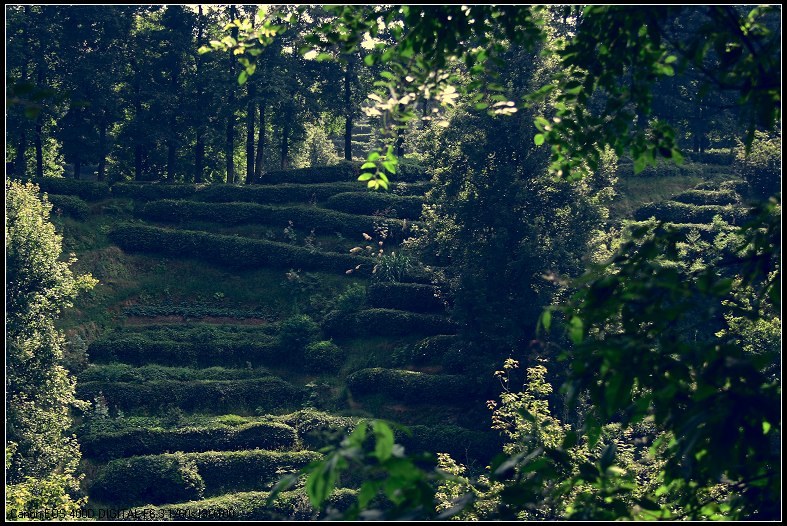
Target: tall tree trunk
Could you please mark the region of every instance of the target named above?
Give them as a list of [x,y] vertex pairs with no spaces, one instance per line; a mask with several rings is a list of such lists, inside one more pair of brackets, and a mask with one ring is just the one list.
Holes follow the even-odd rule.
[[74,179],[78,181],[81,177],[81,161],[77,159],[74,163]]
[[[225,153],[226,157],[227,175],[226,183],[230,184],[235,182],[234,163],[234,158],[235,108],[235,84],[234,72],[235,58],[231,51],[228,55],[228,69],[230,84],[228,102],[229,107],[227,118],[226,140]],[[230,20],[234,20],[236,17],[235,5],[230,5]],[[239,33],[236,27],[231,30],[232,36],[236,41]]]
[[135,169],[134,180],[141,181],[143,177],[143,159],[142,136],[142,118],[141,83],[139,67],[137,61],[132,59],[132,68],[134,72],[133,88],[134,92],[134,108],[135,112],[134,119],[134,163]]
[[[201,75],[203,60],[203,55],[198,54],[196,58],[196,74],[197,96],[196,104],[197,118],[195,147],[194,182],[201,183],[203,178],[205,145],[204,142],[204,116],[202,112],[203,90],[203,84]],[[198,26],[197,49],[203,45],[204,28],[203,17],[203,8],[201,4],[198,7]]]
[[288,165],[289,147],[289,141],[288,143],[289,135],[289,119],[287,119],[282,129],[281,144],[280,155],[281,153],[280,166],[281,170],[287,169]]
[[265,114],[265,108],[266,100],[264,97],[259,104],[259,120],[258,139],[255,163],[254,182],[260,182],[262,177],[264,158],[264,153],[266,133]]
[[246,149],[246,178],[245,183],[250,184],[254,182],[255,174],[255,147],[254,134],[256,111],[256,103],[255,98],[256,94],[253,82],[247,82],[248,88],[248,95],[249,99],[247,107],[247,115],[246,122],[247,126]]
[[[396,140],[395,145],[396,151],[396,155],[400,160],[403,156],[403,152],[404,134],[405,132],[403,123],[399,123],[396,129]],[[405,109],[403,105],[399,105],[400,112],[403,112]]]
[[[43,149],[42,145],[43,137],[43,110],[36,118],[34,139],[36,160],[36,177],[43,177]],[[43,88],[44,80],[43,61],[39,61],[37,69],[37,84],[39,89]]]
[[[27,120],[23,117],[21,123],[21,127],[15,160],[14,161],[14,171],[17,176],[23,178],[27,177],[27,161],[26,157],[27,143]],[[28,76],[28,61],[29,63],[28,53],[29,45],[26,45],[23,51],[24,55],[21,74],[21,82],[25,82],[29,81]],[[25,21],[30,21],[30,6],[24,6]],[[25,25],[23,42],[29,42],[29,34],[26,23]]]
[[351,83],[353,71],[353,56],[349,55],[344,80],[344,102],[345,120],[344,143],[344,158],[348,161],[352,161],[352,139],[353,117],[353,110],[351,102]]
[[108,122],[107,121],[107,114],[106,110],[103,110],[99,126],[100,126],[99,135],[99,159],[97,179],[104,182],[106,174],[107,140],[106,142]]

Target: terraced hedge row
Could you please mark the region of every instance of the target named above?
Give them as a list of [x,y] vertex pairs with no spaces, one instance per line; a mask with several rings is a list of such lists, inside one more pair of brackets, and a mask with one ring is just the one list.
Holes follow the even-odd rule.
[[86,202],[78,197],[70,195],[50,194],[49,193],[48,198],[53,207],[52,212],[56,214],[58,210],[64,214],[79,219],[86,219],[89,214],[90,210]]
[[619,163],[617,172],[619,176],[628,178],[635,177],[702,177],[703,173],[703,165],[696,163],[686,162],[680,165],[670,161],[661,161],[655,166],[649,165],[644,168],[639,174],[635,174],[632,161],[625,159]]
[[396,432],[396,442],[402,444],[408,454],[416,452],[449,453],[456,461],[466,464],[471,460],[487,464],[495,455],[502,453],[503,440],[496,431],[476,431],[453,425],[426,426],[422,425],[412,425],[407,427],[411,430],[411,435],[401,432]]
[[118,382],[96,381],[79,383],[77,387],[77,397],[84,400],[93,400],[101,394],[106,398],[109,407],[116,407],[126,412],[134,410],[157,411],[174,405],[185,411],[204,411],[216,413],[226,413],[238,411],[254,411],[258,408],[266,412],[275,412],[282,409],[297,407],[303,399],[305,390],[276,377],[220,381],[191,381],[185,382],[168,380],[137,383],[133,382]]
[[[225,225],[254,224],[262,224],[285,228],[291,222],[297,227],[325,234],[341,233],[352,238],[359,238],[363,232],[373,232],[375,227],[381,221],[378,217],[356,215],[313,207],[299,206],[279,207],[247,203],[207,203],[191,201],[163,200],[147,203],[139,212],[139,216],[147,220],[173,222],[203,220]],[[385,222],[394,233],[404,227],[402,220],[386,218]]]
[[384,216],[393,217],[404,219],[418,219],[421,215],[422,206],[424,202],[423,196],[403,196],[390,193],[374,192],[368,191],[366,192],[350,192],[340,193],[329,197],[325,203],[326,207],[335,210],[352,214],[373,215],[382,211],[392,210]]
[[[300,490],[281,493],[268,505],[269,492],[244,492],[229,494],[193,502],[153,507],[135,508],[127,513],[132,520],[181,520],[185,521],[208,520],[254,520],[259,521],[292,520],[306,521],[322,518],[322,514],[312,508],[304,491]],[[342,488],[334,491],[327,503],[329,507],[342,511],[348,509],[356,499],[357,490]]]
[[196,380],[232,380],[256,378],[266,375],[266,371],[262,369],[229,369],[222,367],[215,367],[196,369],[184,367],[164,367],[157,365],[150,365],[139,367],[123,363],[112,363],[105,365],[90,364],[88,368],[79,374],[79,381],[84,382],[97,381],[120,382],[139,382],[165,380],[187,381]]
[[[258,184],[301,183],[317,183],[351,181],[355,181],[360,173],[361,162],[341,162],[337,165],[285,170],[271,171],[262,176]],[[399,164],[396,174],[390,176],[391,181],[404,182],[414,182],[428,180],[429,176],[424,168],[418,164],[404,162]]]
[[329,336],[337,338],[355,336],[400,336],[414,334],[421,334],[425,336],[441,334],[452,334],[456,332],[456,326],[447,317],[431,314],[414,313],[400,310],[374,308],[351,313],[332,312],[323,320],[323,329]]
[[112,196],[118,198],[128,198],[140,201],[145,201],[161,199],[187,199],[193,197],[203,187],[192,184],[177,184],[155,183],[116,183],[111,188]]
[[30,180],[39,186],[42,192],[50,194],[55,194],[76,196],[87,201],[95,201],[105,199],[110,197],[110,191],[109,187],[106,183],[89,181],[84,181],[64,178],[45,177],[41,178],[34,178]]
[[248,319],[269,319],[273,316],[268,312],[263,312],[256,310],[242,309],[222,307],[200,303],[194,304],[183,304],[133,305],[124,309],[123,314],[127,316],[147,317],[170,316],[181,316],[185,318],[200,319],[210,316],[213,317],[221,317],[234,318],[239,320]]
[[148,455],[179,451],[184,452],[201,452],[214,450],[229,451],[257,449],[273,450],[296,449],[298,442],[298,437],[294,428],[279,422],[255,422],[239,426],[189,427],[175,429],[147,428],[129,429],[112,433],[92,433],[78,437],[84,457],[100,460],[107,460],[137,455]]
[[328,443],[337,443],[356,427],[358,418],[335,415],[311,409],[303,409],[290,414],[273,418],[295,428],[304,446],[310,449],[320,449]]
[[236,452],[215,452],[187,453],[132,457],[111,461],[102,469],[90,490],[91,496],[99,501],[120,506],[130,506],[147,503],[153,504],[172,503],[198,499],[206,495],[216,495],[228,491],[262,490],[278,480],[280,471],[293,471],[312,461],[319,459],[321,454],[307,451],[299,452],[278,452],[255,450]]
[[153,253],[177,257],[192,257],[213,263],[233,268],[253,268],[268,267],[290,269],[316,270],[341,273],[360,265],[360,269],[356,273],[362,275],[371,273],[373,263],[372,259],[346,254],[324,253],[282,243],[184,230],[175,230],[127,223],[119,225],[110,233],[111,240],[125,251]]
[[454,335],[437,335],[423,339],[414,345],[410,354],[410,359],[413,364],[418,365],[440,363],[441,359],[458,343],[458,337]]
[[92,361],[100,363],[117,362],[138,365],[153,364],[175,366],[209,367],[218,365],[233,366],[244,366],[248,363],[258,366],[280,358],[279,345],[274,337],[261,335],[257,338],[237,339],[207,338],[202,341],[153,340],[143,334],[125,334],[120,336],[111,335],[95,340],[88,348],[88,355]]
[[692,189],[684,192],[674,197],[673,200],[681,203],[697,205],[731,205],[736,203],[740,200],[738,194],[732,190],[704,190]]
[[634,212],[634,220],[645,220],[652,217],[662,221],[678,223],[710,223],[715,215],[719,215],[727,222],[733,224],[741,224],[746,218],[748,214],[747,210],[739,207],[714,205],[696,205],[672,201],[656,203],[647,203]]
[[440,291],[435,287],[430,285],[411,283],[374,283],[367,288],[367,300],[370,306],[376,308],[396,309],[422,313],[436,312],[445,312],[445,304],[435,295]]
[[249,340],[276,334],[279,329],[279,323],[270,323],[257,325],[227,324],[217,325],[209,323],[192,323],[188,324],[176,323],[172,324],[166,323],[154,323],[145,325],[129,326],[118,328],[106,334],[107,337],[133,335],[144,335],[151,339],[202,342],[208,340]]
[[347,376],[346,384],[354,396],[364,395],[381,394],[399,401],[416,404],[421,403],[455,403],[474,399],[479,394],[479,387],[465,376],[455,375],[436,375],[396,369],[371,368],[358,371]]

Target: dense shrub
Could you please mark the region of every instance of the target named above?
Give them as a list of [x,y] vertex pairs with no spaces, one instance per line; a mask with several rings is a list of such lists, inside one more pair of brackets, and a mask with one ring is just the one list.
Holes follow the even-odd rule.
[[[260,521],[291,520],[305,521],[318,519],[322,516],[311,506],[304,491],[281,492],[272,502],[268,502],[269,492],[248,492],[229,494],[196,502],[169,505],[157,507],[134,508],[124,515],[130,520],[252,520]],[[327,506],[342,511],[347,509],[355,500],[357,491],[344,488],[335,490],[326,502]]]
[[410,283],[374,283],[368,287],[368,302],[371,307],[394,309],[425,313],[430,312],[442,312],[446,309],[444,303],[437,296],[439,290],[435,287],[430,285]]
[[40,186],[41,191],[50,194],[55,194],[76,196],[84,200],[91,201],[96,201],[110,197],[109,185],[100,182],[86,181],[62,178],[45,177],[41,178],[34,178],[30,181]]
[[318,183],[351,181],[355,181],[359,173],[358,169],[359,167],[358,163],[342,162],[332,166],[318,166],[298,169],[270,171],[262,176],[258,183],[263,184],[294,183]]
[[189,198],[195,195],[199,189],[197,185],[189,184],[140,183],[139,183],[116,183],[111,188],[112,197],[118,197],[131,198],[135,200],[148,201],[163,199],[178,199]]
[[120,335],[112,334],[94,341],[88,348],[88,354],[91,360],[101,363],[117,361],[134,365],[154,364],[176,366],[196,366],[205,367],[219,365],[228,365],[243,366],[249,363],[256,366],[276,360],[280,355],[276,339],[271,336],[262,335],[245,339],[224,339],[220,336],[215,338],[207,337],[201,341],[180,341],[151,339],[143,333],[133,334],[120,333]]
[[761,199],[766,199],[779,191],[781,182],[781,138],[777,136],[770,136],[766,133],[757,131],[750,150],[747,154],[743,145],[738,146],[733,167],[736,174],[748,183],[754,196]]
[[418,365],[440,363],[441,358],[458,343],[458,337],[453,335],[438,335],[426,338],[416,343],[412,348],[410,359],[411,363]]
[[634,212],[635,220],[644,220],[653,217],[661,221],[679,223],[710,223],[715,215],[719,215],[727,222],[733,224],[740,224],[748,215],[746,208],[729,205],[724,206],[716,205],[696,205],[670,201],[656,203],[647,203]]
[[710,181],[698,184],[694,189],[703,190],[713,190],[726,191],[728,190],[734,192],[740,196],[748,190],[748,186],[746,182],[741,180],[727,180],[720,183]]
[[223,307],[207,304],[164,304],[160,305],[134,305],[124,309],[123,314],[127,316],[149,317],[168,316],[172,315],[198,319],[208,316],[215,317],[225,317],[239,319],[267,319],[271,318],[271,314],[267,312],[261,312],[256,310],[242,309]]
[[274,411],[299,405],[304,396],[304,390],[276,377],[224,381],[192,381],[184,382],[167,380],[138,383],[126,382],[83,382],[77,385],[77,396],[82,399],[93,400],[101,394],[106,398],[109,407],[116,407],[124,411],[141,409],[155,411],[174,405],[185,411],[233,412],[238,410],[253,411],[258,408],[263,408],[267,411]]
[[330,341],[320,341],[309,344],[306,348],[304,355],[304,364],[307,371],[314,373],[329,373],[338,371],[344,360],[344,353],[342,349]]
[[413,425],[408,427],[412,434],[397,432],[396,441],[404,446],[408,454],[425,452],[436,453],[448,453],[455,459],[464,464],[475,461],[485,464],[502,451],[503,441],[496,430],[480,431],[467,429],[456,425],[439,425],[433,426]]
[[380,212],[387,211],[383,216],[406,219],[419,219],[424,201],[423,197],[415,196],[402,196],[389,193],[375,192],[367,192],[349,192],[336,194],[327,199],[325,206],[334,210],[353,214],[374,215]]
[[284,320],[279,324],[278,345],[283,355],[293,359],[298,359],[303,356],[304,349],[310,343],[317,339],[320,331],[319,327],[308,315],[295,315]]
[[105,460],[136,455],[145,455],[179,451],[186,452],[201,452],[213,450],[233,450],[262,449],[269,450],[294,449],[298,441],[297,433],[291,426],[278,422],[254,422],[243,425],[232,427],[224,425],[209,427],[187,427],[175,429],[149,428],[129,429],[111,433],[92,433],[78,437],[84,455],[89,458]]
[[103,468],[90,489],[91,498],[104,503],[120,506],[129,506],[146,503],[155,504],[193,500],[197,500],[203,496],[205,489],[204,481],[197,471],[195,461],[182,454],[136,457],[112,461]]
[[321,457],[315,452],[276,452],[253,450],[255,451],[227,452],[182,453],[132,457],[109,462],[101,471],[90,491],[92,497],[104,502],[125,506],[146,503],[156,504],[195,500],[204,495],[218,494],[226,490],[242,491],[249,489],[263,489],[277,479],[280,470],[293,470]]
[[342,337],[376,335],[383,336],[401,336],[413,334],[431,335],[440,334],[452,334],[456,332],[456,327],[447,317],[430,314],[424,314],[388,309],[368,309],[353,313],[346,314],[335,311],[326,316],[323,325],[324,331],[331,337]]
[[709,190],[691,189],[673,197],[674,201],[687,204],[702,205],[731,205],[739,202],[739,195],[735,192],[731,190]]
[[229,369],[221,367],[215,367],[196,369],[184,367],[165,367],[157,365],[150,365],[141,367],[120,363],[113,363],[105,365],[90,364],[86,370],[80,373],[78,378],[80,382],[99,381],[132,382],[138,382],[162,380],[176,380],[180,381],[203,380],[230,380],[254,378],[262,376],[266,371],[261,369]]
[[[293,202],[322,202],[336,194],[351,192],[357,192],[363,189],[364,185],[357,181],[347,182],[300,184],[281,184],[257,186],[212,185],[202,188],[196,193],[195,198],[202,201],[213,202],[252,202],[262,204],[269,204]],[[398,195],[422,195],[428,188],[428,183],[411,183],[391,182],[390,191]]]
[[294,268],[332,272],[344,272],[359,266],[357,273],[362,275],[371,273],[372,259],[347,254],[325,253],[277,242],[183,230],[175,230],[132,224],[121,224],[109,233],[113,242],[125,251],[154,253],[177,257],[193,257],[213,263],[233,268],[253,268],[268,267],[289,269]]
[[728,166],[733,163],[735,156],[733,152],[731,152],[729,148],[715,148],[706,150],[702,153],[686,152],[685,156],[689,161],[711,164]]
[[[251,203],[209,203],[173,200],[148,202],[139,213],[142,218],[157,221],[180,221],[203,220],[215,223],[234,225],[243,224],[262,224],[286,228],[291,222],[297,227],[314,230],[318,233],[332,234],[338,232],[348,236],[358,236],[365,232],[372,232],[380,221],[378,217],[348,214],[315,207],[301,206],[281,207],[262,205]],[[396,219],[389,219],[385,221],[395,233],[404,230],[404,223]]]
[[349,313],[356,312],[365,307],[367,295],[366,287],[359,283],[355,283],[348,286],[335,300],[335,309],[342,313]]
[[394,369],[372,368],[358,371],[347,377],[347,386],[354,395],[382,394],[395,400],[410,403],[455,403],[473,399],[478,392],[478,386],[466,377],[457,375],[435,375],[418,372]]
[[48,198],[53,207],[52,211],[55,215],[59,211],[66,215],[79,219],[86,219],[90,212],[90,210],[86,202],[76,196],[55,194],[49,194]]
[[335,415],[311,409],[304,409],[276,418],[280,421],[295,428],[304,446],[309,449],[319,449],[330,443],[339,443],[348,433],[354,429],[357,423],[357,418]]

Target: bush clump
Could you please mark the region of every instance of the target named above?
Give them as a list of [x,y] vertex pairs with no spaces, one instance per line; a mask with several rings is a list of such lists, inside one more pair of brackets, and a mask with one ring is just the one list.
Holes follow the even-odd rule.
[[699,205],[689,204],[673,201],[668,201],[657,203],[647,203],[634,212],[634,219],[641,221],[653,217],[661,221],[679,223],[710,223],[717,214],[725,221],[731,224],[740,224],[748,215],[747,209],[738,206],[726,205]]
[[358,371],[347,377],[347,386],[354,395],[362,395],[381,394],[402,402],[413,403],[454,403],[471,400],[475,398],[479,390],[477,385],[466,377],[458,375],[435,375],[412,371],[393,369],[371,368]]
[[57,214],[59,212],[72,217],[82,220],[86,219],[90,212],[90,210],[86,202],[78,197],[69,195],[49,194],[48,198],[53,207],[53,213]]
[[342,349],[330,341],[320,341],[309,344],[306,348],[304,356],[304,363],[307,371],[314,373],[329,373],[338,371],[343,362],[345,355]]
[[84,181],[71,179],[50,177],[44,177],[42,178],[32,178],[31,182],[38,185],[42,191],[51,194],[67,195],[76,196],[87,201],[97,201],[111,197],[109,187],[106,183],[90,181]]
[[288,357],[291,359],[298,359],[302,357],[306,346],[318,338],[320,331],[319,326],[308,315],[295,315],[282,321],[279,326],[278,343],[279,348],[283,357]]
[[323,323],[323,328],[328,336],[338,338],[345,337],[378,335],[379,336],[403,336],[413,334],[421,334],[425,336],[441,334],[454,334],[456,330],[456,325],[446,317],[432,314],[423,314],[390,309],[378,309],[361,310],[355,313],[342,313],[334,311],[327,315]]
[[390,193],[372,192],[347,192],[333,195],[327,199],[325,206],[331,209],[352,214],[375,215],[404,219],[418,219],[421,215],[421,211],[424,200],[421,196],[402,196]]
[[766,199],[779,191],[781,180],[781,138],[777,136],[770,136],[766,133],[757,131],[748,155],[743,145],[738,146],[733,167],[734,172],[748,184],[753,195],[760,199]]
[[740,199],[739,195],[732,190],[708,190],[692,189],[681,193],[673,198],[674,201],[687,204],[700,205],[730,205],[738,203]]
[[372,284],[368,288],[368,301],[371,307],[393,309],[423,313],[432,312],[442,312],[446,309],[443,302],[438,296],[439,292],[438,288],[430,285],[410,283],[381,282]]

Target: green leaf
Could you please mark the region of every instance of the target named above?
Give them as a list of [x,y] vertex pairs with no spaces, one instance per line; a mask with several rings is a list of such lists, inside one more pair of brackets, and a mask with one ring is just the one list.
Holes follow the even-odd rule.
[[570,319],[568,330],[569,336],[574,344],[578,345],[583,342],[584,336],[584,325],[582,320],[579,317],[575,316]]
[[367,181],[373,178],[374,176],[374,174],[372,173],[368,173],[368,172],[360,175],[357,180],[360,181]]
[[380,462],[384,462],[390,458],[392,454],[394,442],[394,437],[392,429],[384,422],[378,420],[373,422],[373,428],[376,439],[375,450],[375,455]]
[[550,310],[547,309],[542,312],[540,321],[540,325],[543,326],[544,330],[548,332],[550,331],[552,315]]
[[536,134],[534,137],[534,143],[538,146],[542,145],[545,141],[545,136],[542,134]]
[[367,160],[370,162],[375,161],[380,158],[380,153],[376,151],[375,152],[371,152],[368,156]]
[[374,56],[370,54],[371,55],[366,55],[364,58],[364,63],[368,66],[373,66],[375,62],[375,60]]
[[238,84],[240,85],[244,85],[248,78],[248,73],[244,70],[242,71],[241,71],[238,77]]
[[374,169],[376,169],[377,165],[373,162],[366,162],[361,166],[361,170],[373,168]]

